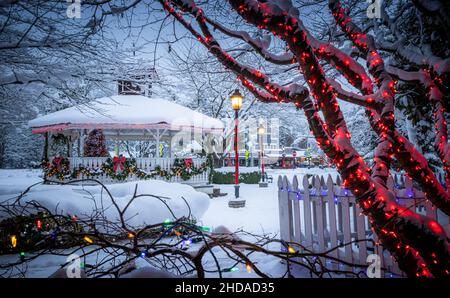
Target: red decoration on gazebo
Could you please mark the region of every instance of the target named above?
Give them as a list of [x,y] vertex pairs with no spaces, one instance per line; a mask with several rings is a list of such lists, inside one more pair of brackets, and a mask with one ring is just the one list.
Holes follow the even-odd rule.
[[119,167],[121,172],[124,169],[124,165],[126,161],[126,158],[123,156],[117,157],[117,156],[113,158],[113,168],[116,173],[118,170]]
[[188,159],[184,159],[184,163],[187,168],[190,169],[193,163],[193,162],[192,158],[186,158]]
[[63,157],[58,156],[53,159],[53,163],[56,167],[58,172],[62,171],[61,170],[61,163],[63,159]]

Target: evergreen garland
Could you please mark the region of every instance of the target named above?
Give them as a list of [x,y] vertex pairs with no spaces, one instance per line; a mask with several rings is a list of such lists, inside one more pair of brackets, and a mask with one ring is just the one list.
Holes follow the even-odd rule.
[[48,161],[44,161],[42,165],[44,172],[47,177],[55,176],[62,181],[69,176],[73,179],[77,179],[81,174],[85,176],[94,178],[105,174],[109,177],[114,180],[122,181],[126,180],[129,176],[133,175],[142,180],[154,179],[156,177],[164,177],[167,181],[174,177],[179,177],[185,181],[196,175],[202,174],[210,168],[210,161],[209,159],[198,167],[194,166],[191,159],[175,159],[174,164],[169,170],[163,170],[160,166],[156,166],[154,170],[147,172],[137,167],[135,159],[125,159],[122,167],[118,167],[120,171],[115,171],[113,158],[108,158],[99,169],[91,169],[81,166],[77,167],[71,172],[70,172],[67,158],[63,158],[62,164],[66,165],[63,172],[55,172],[55,165],[49,167],[50,163]]

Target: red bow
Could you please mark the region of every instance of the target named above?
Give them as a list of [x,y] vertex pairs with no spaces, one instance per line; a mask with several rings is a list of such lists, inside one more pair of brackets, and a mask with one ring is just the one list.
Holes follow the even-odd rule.
[[192,166],[193,162],[192,158],[187,158],[189,159],[185,159],[184,162],[185,165],[188,169]]
[[116,173],[117,171],[118,166],[122,171],[124,169],[124,165],[126,160],[127,159],[123,156],[119,157],[114,157],[113,160],[113,164],[114,164],[113,168]]
[[53,160],[53,162],[56,166],[57,167],[57,171],[60,172],[61,168],[61,163],[63,159],[62,157],[55,157]]

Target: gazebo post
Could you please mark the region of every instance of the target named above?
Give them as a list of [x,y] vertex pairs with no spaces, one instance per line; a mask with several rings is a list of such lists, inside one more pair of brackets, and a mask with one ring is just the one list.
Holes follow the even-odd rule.
[[168,143],[169,157],[172,159],[173,158],[172,153],[172,133],[169,129],[168,134]]
[[207,139],[206,134],[207,133],[203,131],[203,128],[202,131],[202,137],[201,146],[202,154],[205,154],[206,156],[205,143],[205,139]]
[[159,138],[160,140],[159,133],[159,129],[146,129],[149,133],[151,137],[155,140],[155,158],[160,158],[159,153]]
[[49,133],[47,132],[45,132],[44,135],[44,146],[43,155],[43,159],[48,159],[49,157],[49,135],[48,137]]
[[67,157],[71,157],[72,145],[72,141],[71,136],[70,134],[68,138],[67,149]]
[[120,154],[120,129],[118,129],[116,135],[116,137],[114,141],[115,145],[114,151],[116,156],[119,156]]
[[156,130],[156,156],[159,158],[161,158],[160,153],[160,130],[158,127]]
[[194,148],[195,136],[195,132],[194,127],[191,127],[190,134],[190,139],[191,149],[191,153],[194,153],[195,149]]
[[84,129],[80,129],[79,146],[79,157],[83,157],[84,155],[84,146],[86,130]]
[[78,135],[77,142],[77,157],[80,157],[81,151],[81,129],[78,129],[77,131]]

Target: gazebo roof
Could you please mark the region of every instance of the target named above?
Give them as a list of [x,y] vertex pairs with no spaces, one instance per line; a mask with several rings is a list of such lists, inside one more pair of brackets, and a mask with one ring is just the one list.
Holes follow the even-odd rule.
[[88,106],[80,105],[72,107],[42,116],[29,121],[29,125],[32,129],[33,133],[41,133],[49,131],[57,131],[71,129],[144,129],[160,128],[172,130],[181,130],[188,129],[201,130],[207,132],[222,132],[223,128],[223,123],[219,120],[205,115],[173,102],[155,97],[150,98],[139,95],[115,95],[117,96],[106,97],[95,100]]

